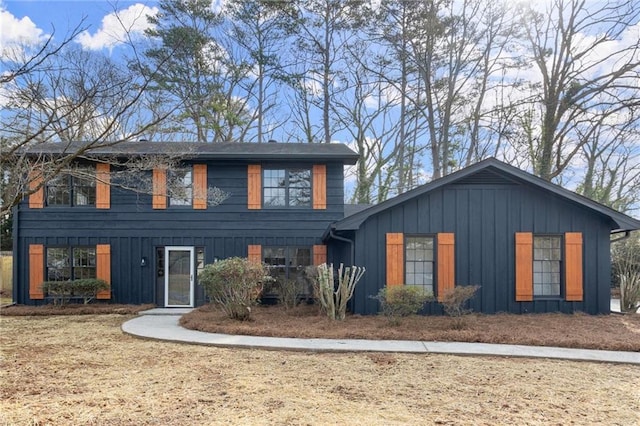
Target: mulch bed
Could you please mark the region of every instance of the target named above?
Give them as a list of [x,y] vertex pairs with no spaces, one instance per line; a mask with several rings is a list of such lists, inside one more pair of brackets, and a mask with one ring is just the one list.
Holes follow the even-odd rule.
[[0,315],[5,316],[39,316],[62,315],[91,315],[108,314],[135,315],[142,311],[156,307],[150,304],[140,305],[95,303],[93,304],[71,304],[59,306],[53,305],[34,306],[18,305],[11,305],[0,308]]
[[491,315],[473,314],[465,317],[463,327],[459,330],[452,318],[440,316],[413,316],[403,319],[400,325],[391,325],[384,316],[348,315],[345,321],[332,321],[319,313],[316,306],[301,306],[288,311],[279,306],[259,306],[252,309],[252,321],[242,322],[230,319],[222,312],[209,305],[201,307],[181,318],[181,325],[190,329],[218,333],[280,337],[397,340],[450,341],[513,344],[640,352],[640,315],[629,314],[625,315],[616,314],[595,316],[583,314],[528,314],[524,315],[502,314]]

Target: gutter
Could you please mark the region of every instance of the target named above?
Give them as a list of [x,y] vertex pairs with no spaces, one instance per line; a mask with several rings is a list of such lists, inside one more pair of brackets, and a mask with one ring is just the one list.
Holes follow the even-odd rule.
[[620,237],[613,239],[610,240],[610,244],[611,243],[622,241],[628,239],[631,235],[631,231],[629,230],[625,230],[627,231],[622,231],[610,234],[612,235],[617,234],[624,232],[624,235]]
[[339,236],[334,234],[334,232],[333,228],[330,228],[329,234],[329,238],[332,238],[336,240],[348,243],[350,247],[350,252],[351,262],[352,266],[355,262],[355,246],[354,241],[344,237]]

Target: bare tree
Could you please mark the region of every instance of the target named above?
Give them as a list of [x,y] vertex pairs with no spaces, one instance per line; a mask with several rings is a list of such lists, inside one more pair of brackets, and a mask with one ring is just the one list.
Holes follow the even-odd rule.
[[[360,22],[358,10],[363,1],[327,0],[312,0],[305,2],[295,2],[299,10],[300,22],[296,44],[292,54],[296,57],[298,69],[290,74],[299,76],[293,79],[293,89],[298,90],[297,97],[305,97],[307,101],[292,105],[293,108],[303,107],[302,112],[293,112],[304,119],[300,122],[305,125],[308,107],[312,105],[320,110],[321,120],[321,142],[330,143],[337,124],[332,118],[331,113],[333,96],[343,88],[336,84],[340,74],[346,72],[343,61],[342,53],[348,44]],[[307,131],[310,135],[315,133]]]
[[630,33],[640,18],[640,8],[636,0],[589,2],[585,0],[555,0],[543,11],[536,10],[534,4],[525,5],[521,12],[521,26],[525,31],[525,47],[541,79],[540,83],[530,86],[530,101],[540,112],[541,124],[534,138],[535,145],[530,159],[535,173],[545,179],[550,180],[560,176],[596,130],[593,124],[599,122],[593,115],[598,111],[609,114],[637,108],[640,104],[637,80],[640,67],[640,44],[637,37]]
[[[72,44],[73,39],[66,39],[59,45],[54,45],[52,39],[46,39],[43,46],[36,49],[32,56],[4,58],[8,76],[3,83],[4,100],[3,111],[0,117],[0,162],[3,172],[0,214],[5,215],[27,195],[40,189],[44,183],[70,168],[76,160],[90,154],[93,150],[116,145],[124,141],[143,138],[147,131],[160,123],[171,111],[161,114],[148,114],[140,111],[145,102],[149,80],[99,54],[86,52]],[[41,146],[54,141],[59,147],[64,147],[63,154],[55,157],[38,154]],[[77,29],[71,32],[71,37],[76,37],[80,33]],[[38,173],[26,173],[31,170]]]
[[611,116],[603,115],[594,118],[590,131],[590,135],[584,137],[586,141],[582,146],[582,151],[579,155],[585,160],[585,172],[577,191],[583,195],[617,210],[630,213],[637,205],[640,200],[640,164],[637,160],[640,156],[640,147],[637,143],[640,133],[640,117],[632,115],[619,115],[615,114]]
[[275,130],[283,126],[287,117],[278,117],[276,113],[281,103],[280,89],[282,90],[284,81],[288,79],[285,62],[282,53],[286,48],[286,44],[297,25],[297,11],[291,2],[266,0],[231,0],[225,4],[225,11],[230,21],[231,39],[244,50],[244,60],[251,69],[250,77],[243,82],[242,87],[251,110],[251,126],[246,127],[247,132],[254,131],[241,139],[246,142],[255,139],[259,144],[273,134]]

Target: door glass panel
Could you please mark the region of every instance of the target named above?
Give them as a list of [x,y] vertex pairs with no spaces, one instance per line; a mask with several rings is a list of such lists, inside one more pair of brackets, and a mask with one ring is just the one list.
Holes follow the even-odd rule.
[[167,278],[167,290],[166,301],[168,306],[191,306],[192,302],[191,298],[192,288],[191,284],[192,276],[192,250],[168,250],[168,255],[166,260]]

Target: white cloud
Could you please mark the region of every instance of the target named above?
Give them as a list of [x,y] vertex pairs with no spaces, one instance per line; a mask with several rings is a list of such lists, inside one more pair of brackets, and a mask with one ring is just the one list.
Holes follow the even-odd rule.
[[16,59],[20,57],[23,51],[23,48],[37,45],[46,36],[43,30],[37,27],[29,17],[24,17],[19,19],[11,13],[7,11],[5,5],[0,2],[0,56],[4,59]]
[[125,42],[129,37],[141,34],[151,25],[147,22],[147,15],[154,15],[158,13],[158,7],[149,7],[140,3],[137,3],[125,9],[108,14],[102,20],[101,26],[93,35],[87,31],[82,32],[78,37],[78,41],[85,49],[96,50],[107,49],[111,50],[115,47]]

